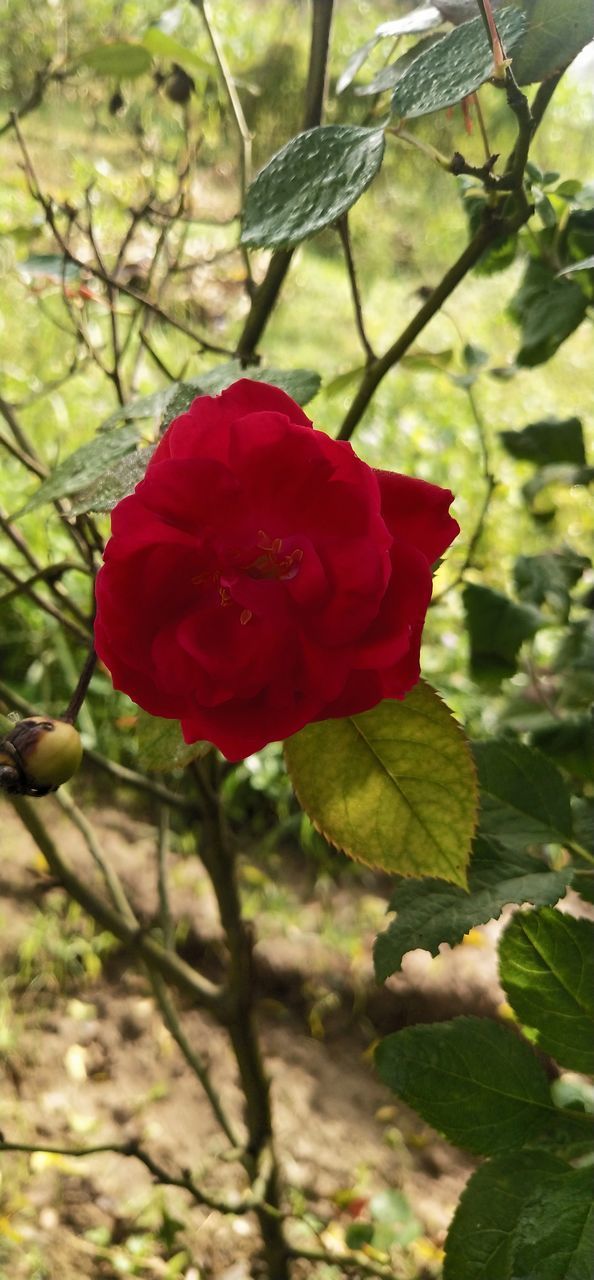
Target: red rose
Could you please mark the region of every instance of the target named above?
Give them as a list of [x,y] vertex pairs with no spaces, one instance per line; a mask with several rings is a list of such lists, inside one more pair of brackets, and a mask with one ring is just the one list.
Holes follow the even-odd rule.
[[121,501],[112,512],[112,533],[97,584],[96,646],[116,685],[152,715],[180,719],[185,740],[211,740],[231,761],[242,758],[272,741],[286,738],[311,721],[363,712],[385,698],[401,698],[418,682],[420,639],[432,585],[431,567],[460,530],[448,513],[452,493],[422,481],[374,469],[356,457],[350,445],[315,429],[298,405],[278,388],[243,379],[216,397],[200,397],[168,428],[134,494]]

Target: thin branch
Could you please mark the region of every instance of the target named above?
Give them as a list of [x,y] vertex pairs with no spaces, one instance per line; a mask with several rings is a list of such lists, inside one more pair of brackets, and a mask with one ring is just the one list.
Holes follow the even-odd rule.
[[186,994],[197,1004],[220,1018],[225,1005],[224,993],[214,984],[197,972],[177,955],[167,951],[153,935],[133,926],[130,921],[95,892],[85,880],[81,879],[63,857],[39,815],[38,806],[23,797],[11,796],[11,801],[28,831],[43,854],[51,870],[67,893],[98,923],[131,949],[138,961],[146,962],[157,970],[165,980]]
[[[252,363],[259,342],[273,312],[292,259],[294,249],[275,251],[270,260],[264,279],[254,292],[251,306],[236,348],[236,356],[246,364]],[[333,0],[313,0],[312,27],[303,129],[307,130],[320,124],[323,117],[324,95],[333,6]]]
[[169,898],[167,862],[169,835],[169,813],[167,805],[161,803],[159,807],[159,813],[157,845],[157,889],[159,905],[159,917],[165,946],[169,951],[175,947],[175,932]]
[[82,706],[88,690],[89,685],[97,664],[97,656],[93,643],[92,643],[80,674],[78,682],[67,707],[60,719],[74,724]]
[[190,0],[200,12],[231,110],[234,123],[239,137],[240,151],[240,164],[242,201],[251,178],[251,152],[252,136],[247,124],[241,102],[220,40],[208,12],[206,0]]
[[[217,760],[212,757],[194,763],[192,767],[201,798],[202,818],[200,855],[210,877],[217,901],[229,957],[226,988],[227,1006],[224,1021],[233,1049],[246,1102],[245,1119],[248,1135],[244,1164],[252,1182],[261,1172],[261,1163],[265,1153],[271,1161],[263,1191],[266,1204],[280,1210],[279,1170],[274,1156],[269,1084],[262,1060],[254,1018],[253,989],[253,954],[251,933],[242,915],[235,855],[226,827],[217,788]],[[273,1280],[289,1280],[287,1245],[279,1223],[260,1211],[258,1217],[268,1269]]]
[[365,328],[360,294],[353,255],[347,213],[337,222],[337,227],[341,240],[345,257],[353,304],[356,325],[360,340],[364,350],[368,364],[377,358],[368,339]]
[[226,1114],[219,1096],[212,1082],[208,1066],[194,1050],[185,1035],[166,984],[154,967],[149,967],[148,971],[154,996],[162,1017],[164,1024],[178,1046],[185,1060],[202,1086],[215,1117],[232,1148],[239,1150],[241,1145]]
[[42,1144],[37,1145],[22,1143],[15,1143],[0,1138],[0,1151],[34,1154],[41,1153],[53,1154],[75,1159],[83,1159],[96,1154],[114,1154],[137,1159],[147,1168],[157,1183],[166,1186],[173,1186],[188,1192],[196,1203],[222,1214],[243,1214],[253,1211],[257,1206],[254,1198],[231,1200],[222,1200],[207,1192],[195,1182],[189,1171],[185,1170],[179,1175],[171,1175],[145,1150],[134,1140],[119,1144],[115,1143],[99,1144],[84,1148],[73,1148]]
[[343,1253],[336,1253],[325,1250],[312,1250],[289,1246],[288,1251],[290,1257],[296,1260],[300,1259],[315,1262],[323,1263],[329,1266],[357,1272],[361,1275],[378,1277],[382,1280],[394,1280],[394,1271],[390,1268],[376,1264],[367,1259]]
[[85,271],[108,287],[118,291],[131,298],[163,322],[171,326],[193,341],[203,350],[229,356],[234,353],[228,348],[211,342],[165,311],[159,306],[131,287],[108,273],[81,258],[69,248],[57,224],[53,201],[42,192],[23,137],[15,120],[14,125],[24,161],[25,172],[27,177],[31,196],[42,207],[49,227],[59,247],[69,262]]
[[433,597],[432,604],[437,604],[457,586],[463,581],[468,570],[474,566],[476,549],[483,534],[486,519],[497,483],[496,479],[492,472],[487,438],[486,425],[475,396],[473,388],[469,386],[466,391],[477,431],[481,460],[482,477],[485,483],[485,491],[475,526],[469,541],[463,562],[455,577],[443,590]]
[[124,890],[118,874],[108,861],[99,844],[93,827],[84,814],[76,804],[66,789],[62,787],[54,795],[54,800],[81,834],[88,850],[104,881],[115,907],[134,929],[139,929],[139,923]]
[[78,640],[88,645],[89,631],[84,629],[75,621],[65,617],[64,612],[49,601],[40,596],[33,586],[29,586],[29,580],[22,581],[14,571],[7,565],[0,561],[0,572],[18,589],[18,593],[28,599],[49,616],[70,632]]

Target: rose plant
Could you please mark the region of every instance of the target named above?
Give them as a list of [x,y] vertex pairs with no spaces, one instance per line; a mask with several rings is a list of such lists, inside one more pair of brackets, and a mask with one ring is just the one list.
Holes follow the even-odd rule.
[[[584,322],[593,297],[591,192],[574,177],[536,166],[532,144],[566,67],[593,33],[591,3],[517,3],[494,14],[488,0],[445,33],[451,5],[425,6],[380,24],[341,71],[330,125],[323,121],[333,2],[314,0],[302,127],[251,179],[252,124],[243,116],[248,82],[231,71],[203,0],[192,5],[215,61],[188,47],[184,5],[167,12],[175,37],[136,6],[138,30],[41,64],[33,88],[2,126],[19,149],[30,226],[14,227],[15,255],[42,233],[53,251],[29,254],[18,289],[57,291],[46,320],[77,338],[74,362],[45,381],[32,365],[30,395],[2,368],[15,399],[0,397],[1,441],[26,505],[0,518],[5,609],[18,620],[9,669],[0,680],[0,784],[43,857],[40,888],[62,891],[123,945],[222,1132],[218,1180],[198,1134],[201,1177],[170,1149],[162,1161],[137,1137],[80,1148],[47,1133],[25,1143],[11,1118],[0,1150],[88,1156],[103,1149],[141,1162],[158,1183],[184,1193],[199,1213],[256,1216],[261,1247],[250,1274],[272,1280],[333,1274],[408,1275],[426,1263],[403,1254],[402,1220],[353,1223],[328,1248],[316,1193],[287,1187],[257,1030],[258,955],[242,903],[241,858],[283,854],[280,831],[308,854],[307,817],[327,842],[394,877],[390,922],[373,947],[377,981],[399,974],[406,954],[420,947],[434,955],[515,904],[500,944],[500,979],[515,1028],[484,1016],[402,1028],[379,1043],[375,1063],[383,1082],[450,1140],[485,1160],[467,1184],[445,1245],[444,1280],[574,1280],[589,1273],[591,1090],[579,1075],[592,1073],[593,924],[555,906],[570,884],[577,900],[592,902],[591,588],[575,595],[591,564],[580,548],[547,543],[556,513],[540,503],[560,485],[575,492],[593,479],[579,418],[549,419],[548,391],[539,398],[544,419],[517,430],[522,398],[511,381],[521,370],[549,359]],[[478,739],[471,745],[441,696],[420,678],[420,647],[436,564],[458,533],[448,489],[365,464],[349,443],[382,383],[394,371],[431,430],[437,468],[472,446],[448,428],[417,376],[446,379],[466,401],[478,448],[467,472],[465,548],[447,564],[435,615],[457,642],[432,651],[432,669]],[[383,169],[380,208],[385,247],[407,241],[402,169],[392,150],[403,142],[418,149],[408,172],[437,161],[436,205],[447,182],[461,196],[470,236],[431,289],[419,278],[419,306],[392,335],[390,305],[369,333],[359,223],[349,224],[350,211]],[[294,252],[321,230],[343,253],[362,363],[344,373],[330,343],[319,369],[270,368],[264,338]],[[143,161],[132,180],[127,148],[120,190],[97,164],[94,190],[46,193],[25,135],[51,81],[90,96],[89,75],[120,85],[108,105]],[[88,767],[107,773],[119,804],[130,787],[158,817],[155,865],[137,862],[147,890],[154,871],[154,908],[111,867],[89,818],[61,788],[78,766],[84,741]],[[209,163],[230,174],[230,136],[238,147],[241,205],[224,224],[239,273],[221,250],[202,260],[203,212],[194,159],[210,146],[200,113],[216,77],[229,114]],[[216,898],[224,945],[185,948],[167,887],[176,848],[197,850]],[[479,295],[477,341],[493,329],[498,292],[482,293],[471,273],[491,274],[518,258],[525,267],[510,311],[522,340],[500,331],[496,367],[444,309],[462,281]],[[111,410],[92,438],[60,460],[42,397],[84,372],[93,405]],[[228,1038],[244,1103],[241,1116],[194,1043],[184,1013],[189,1002]],[[526,549],[509,573],[500,527],[512,468],[498,475],[499,444],[534,473],[524,485]],[[213,270],[218,298],[235,282],[244,302],[221,323],[196,305],[195,281]],[[320,390],[356,388],[343,418],[312,423],[301,407]],[[52,835],[57,808],[83,840],[97,875],[83,874]],[[450,138],[441,109],[471,98],[481,127],[474,137]],[[460,345],[441,353],[416,345],[439,312],[454,323]],[[28,517],[45,503],[54,506],[56,538],[46,565]],[[504,431],[487,419],[486,374],[507,376]],[[189,82],[178,135],[158,112],[181,105],[169,89],[181,72]],[[280,777],[281,754],[234,768],[234,763],[281,738],[293,797]],[[345,49],[357,38],[355,6],[336,6]],[[125,715],[95,657],[144,713]],[[385,39],[397,42],[371,82],[364,80]],[[41,662],[22,644],[38,614]],[[337,326],[341,298],[329,290],[326,324]],[[263,801],[251,768],[275,776]],[[73,425],[82,420],[78,380],[70,398]],[[247,5],[260,39],[266,6]],[[451,157],[428,143],[435,114],[443,123],[435,138]],[[360,95],[375,102],[352,124]],[[150,76],[127,118],[127,97]],[[345,112],[340,97],[362,75]],[[168,1215],[162,1242],[181,1225]],[[73,645],[81,671],[73,693]],[[178,1252],[167,1275],[187,1265]]]
[[460,530],[448,511],[453,495],[436,485],[369,467],[349,445],[315,429],[299,405],[278,388],[244,378],[215,397],[202,396],[170,424],[134,493],[122,500],[112,512],[112,532],[97,581],[96,647],[116,686],[153,715],[180,719],[186,742],[206,739],[235,761],[316,721],[364,712],[386,698],[401,698],[418,682],[421,635],[432,586],[432,567]]

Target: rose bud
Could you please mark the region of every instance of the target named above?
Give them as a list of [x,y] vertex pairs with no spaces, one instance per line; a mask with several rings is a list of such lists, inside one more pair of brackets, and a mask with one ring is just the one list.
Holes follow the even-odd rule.
[[33,788],[53,790],[71,778],[81,763],[83,749],[80,735],[72,724],[42,716],[33,716],[20,721],[5,738],[2,745],[14,756],[15,762],[22,773],[24,784]]

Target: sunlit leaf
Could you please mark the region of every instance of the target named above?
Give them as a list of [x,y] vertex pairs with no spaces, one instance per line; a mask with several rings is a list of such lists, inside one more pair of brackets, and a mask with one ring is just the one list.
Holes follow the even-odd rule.
[[139,711],[137,720],[138,760],[141,767],[149,772],[165,772],[182,768],[193,760],[206,754],[211,748],[211,744],[200,741],[188,744],[184,741],[179,721],[150,716],[147,712]]
[[79,57],[79,62],[93,70],[100,75],[111,76],[121,80],[129,78],[135,78],[149,70],[152,64],[152,58],[150,52],[142,44],[122,41],[116,41],[108,43],[96,45],[82,53]]
[[421,681],[402,701],[386,700],[369,712],[348,718],[312,723],[288,740],[285,746],[288,770],[301,805],[324,837],[355,859],[389,871],[413,876],[438,875],[453,883],[464,884],[475,820],[476,802],[474,771],[467,745],[459,725],[435,691]]
[[[481,17],[478,16],[451,31],[441,40],[415,60],[398,82],[392,98],[392,115],[402,118],[417,117],[437,111],[454,104],[475,91],[493,72],[493,54]],[[512,49],[524,30],[526,23],[525,15],[518,9],[510,7],[498,13],[497,26],[507,51]]]

